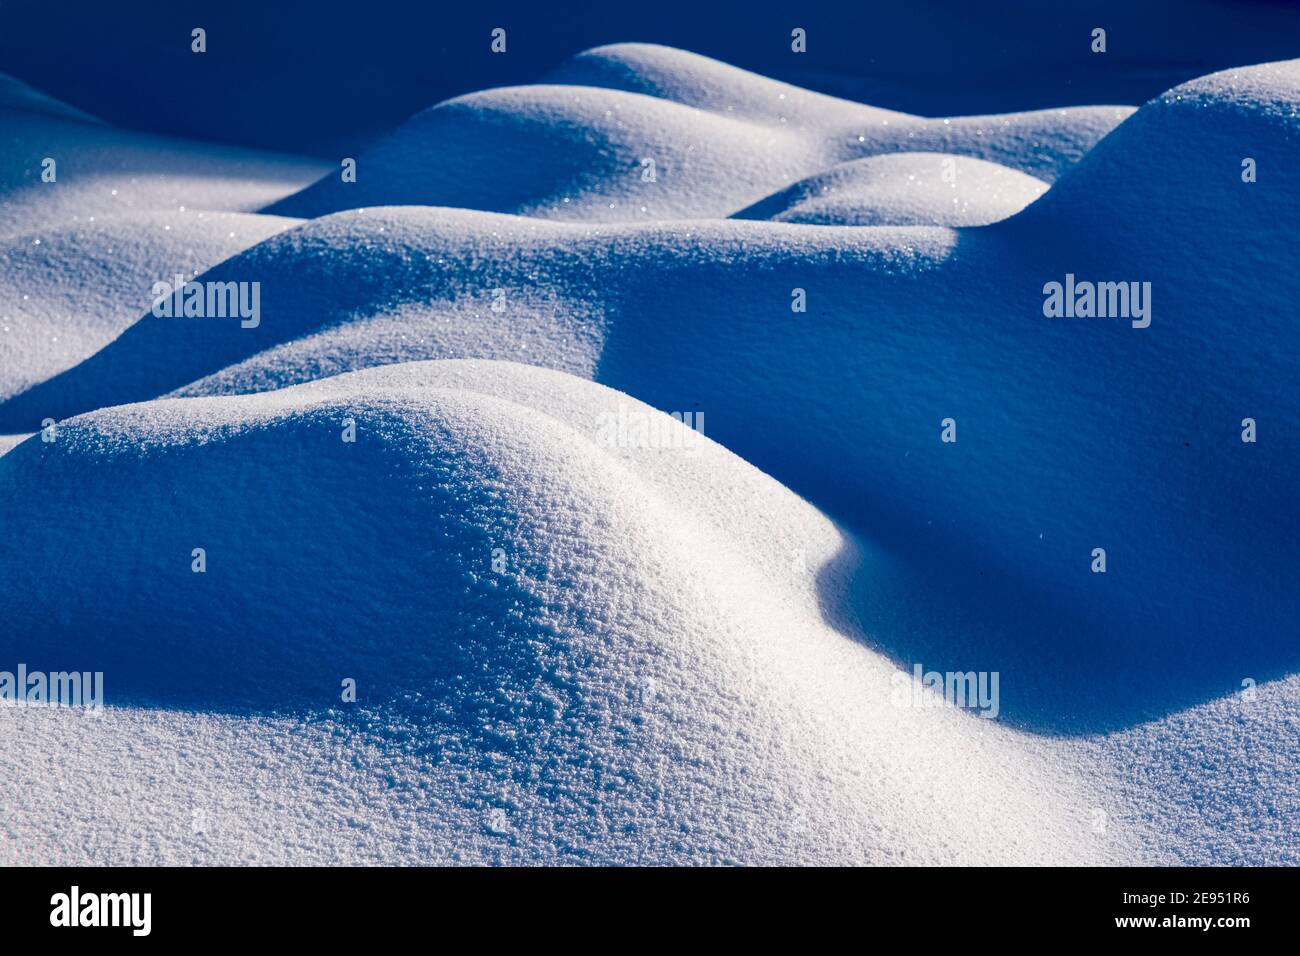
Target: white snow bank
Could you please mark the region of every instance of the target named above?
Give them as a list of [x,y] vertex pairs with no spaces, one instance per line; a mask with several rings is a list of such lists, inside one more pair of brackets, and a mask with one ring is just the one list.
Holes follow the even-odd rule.
[[305,217],[376,205],[422,204],[521,214],[547,219],[610,222],[726,217],[793,183],[848,161],[882,153],[932,151],[984,158],[1050,181],[1132,111],[1127,107],[1089,107],[995,116],[930,119],[878,109],[805,91],[697,56],[650,45],[631,44],[600,48],[579,57],[555,76],[561,83],[493,90],[452,99],[418,115],[359,157],[356,183],[343,182],[337,172],[267,211]]
[[1222,314],[1236,315],[1251,302],[1271,295],[1273,303],[1296,301],[1285,293],[1294,284],[1296,269],[1283,263],[1294,259],[1295,237],[1300,226],[1300,180],[1289,174],[1300,146],[1300,59],[1223,71],[1179,86],[1144,105],[1056,183],[1038,204],[1026,211],[1022,227],[1038,238],[1061,240],[1067,248],[1107,258],[1114,267],[1136,256],[1149,275],[1155,269],[1182,275],[1193,267],[1198,278],[1194,293]]
[[[404,358],[520,359],[590,377],[663,408],[708,411],[714,438],[857,530],[896,550],[918,574],[875,585],[896,599],[872,610],[872,636],[899,660],[986,661],[1019,688],[1003,713],[1031,727],[1078,733],[1156,717],[1231,691],[1244,676],[1279,678],[1298,663],[1287,627],[1300,611],[1291,498],[1300,466],[1284,443],[1242,444],[1239,424],[1247,415],[1284,430],[1297,414],[1284,397],[1295,368],[1274,303],[1300,295],[1299,277],[1281,262],[1266,278],[1234,289],[1253,330],[1207,320],[1196,296],[1209,268],[1154,252],[1114,260],[1105,243],[1062,220],[1059,242],[1043,241],[1027,213],[987,229],[881,228],[856,230],[741,221],[590,227],[451,210],[374,209],[328,217],[282,233],[212,270],[209,279],[261,281],[263,315],[257,329],[222,320],[146,318],[82,365],[0,405],[0,428],[17,433],[89,408],[187,389],[188,395],[270,388]],[[1154,283],[1152,327],[1134,330],[1128,320],[1049,320],[1043,316],[1043,285],[1069,274]],[[1208,390],[1232,397],[1210,418],[1186,398]],[[1100,546],[1115,564],[1105,577],[1091,573],[1092,551]],[[946,417],[958,423],[958,444],[939,441]],[[792,291],[806,294],[807,312],[791,312]],[[1189,515],[1188,495],[1205,496]],[[1243,612],[1241,593],[1258,595]]]
[[1017,213],[1047,190],[1047,184],[1023,173],[982,160],[932,153],[898,153],[852,161],[805,179],[735,214],[737,218],[824,225],[903,225],[970,226],[987,225]]
[[154,283],[173,282],[177,273],[191,279],[232,255],[296,223],[291,219],[268,216],[179,209],[170,211],[108,216],[87,216],[77,223],[42,227],[38,232],[0,238],[0,387],[0,399],[7,398],[72,367],[110,343],[152,306]]
[[1107,736],[1085,740],[1071,761],[1074,767],[1095,767],[1095,773],[1110,783],[1097,809],[1142,834],[1142,820],[1161,821],[1156,828],[1145,830],[1148,852],[1165,863],[1188,866],[1298,866],[1300,858],[1295,822],[1300,812],[1300,752],[1294,744],[1300,731],[1300,675],[1268,683],[1241,682],[1234,692],[1187,710]]
[[[287,716],[325,712],[350,756],[374,739],[384,753],[361,759],[357,773],[377,773],[407,748],[423,773],[419,827],[452,828],[437,845],[371,849],[397,859],[625,862],[1091,862],[1122,849],[1124,834],[1099,839],[1089,830],[1089,788],[1020,735],[958,709],[897,706],[891,663],[836,627],[852,620],[846,590],[864,554],[811,506],[705,437],[620,393],[558,373],[505,363],[394,365],[265,395],[156,402],[105,410],[65,423],[54,442],[28,441],[0,459],[0,577],[11,586],[0,652],[33,668],[103,670],[109,700],[132,708],[87,733],[118,751],[141,724],[158,730],[140,775],[209,719],[134,709],[147,704],[220,711],[273,707]],[[652,443],[610,446],[605,415],[647,419]],[[16,770],[61,726],[51,719],[5,748]],[[54,844],[53,804],[27,800],[28,826]],[[383,820],[399,786],[357,816]],[[132,808],[131,788],[100,811],[110,818]],[[349,830],[337,820],[319,842],[346,846]],[[358,707],[339,703],[344,678],[357,680]],[[108,758],[74,747],[72,769]],[[206,572],[192,571],[192,548],[205,548]],[[205,763],[221,738],[186,760]],[[161,841],[170,856],[187,833]],[[340,437],[353,421],[355,444]]]
[[[122,130],[0,105],[0,237],[34,233],[103,216],[152,211],[198,210],[252,212],[308,184],[326,170],[322,161],[211,144],[202,144]],[[47,159],[54,160],[54,181],[43,180]]]
[[[0,806],[12,806],[33,851],[91,861],[847,861],[1296,862],[1294,761],[1282,753],[1296,720],[1294,623],[1300,611],[1295,321],[1300,193],[1285,173],[1296,154],[1297,63],[1272,64],[1206,77],[1145,105],[1087,152],[1128,110],[1117,107],[931,121],[814,96],[688,54],[632,44],[584,53],[544,86],[475,94],[426,111],[362,158],[356,185],[329,178],[277,207],[313,213],[365,206],[303,223],[229,215],[250,227],[225,238],[191,209],[253,209],[310,179],[296,161],[143,138],[16,111],[0,159],[4,309],[24,321],[6,356],[0,415],[0,649],[15,663],[105,667],[113,710],[81,733],[64,715],[21,710],[0,754]],[[144,316],[105,345],[142,306],[139,279],[178,258],[205,280],[260,284],[260,322]],[[892,706],[888,679],[919,662],[927,669],[1000,673],[1000,720]],[[667,421],[637,402],[704,416],[710,441],[695,450],[609,448],[596,438],[598,416],[620,410]],[[1045,286],[1068,279],[1149,284],[1150,322],[1044,315]],[[200,840],[183,825],[195,790],[213,795],[222,832]],[[67,754],[67,773],[39,794],[14,786],[52,750]],[[46,142],[68,145],[75,175],[38,182]],[[72,775],[114,782],[108,803],[72,799]],[[761,201],[768,215],[822,224],[720,219]],[[65,806],[98,842],[75,843],[60,826]],[[375,202],[457,202],[475,209],[373,208]],[[392,364],[442,358],[521,361],[560,372],[487,362]],[[359,679],[359,705],[337,700],[343,676]],[[123,200],[146,215],[102,221]],[[53,442],[23,437],[58,418]],[[135,815],[147,794],[161,803],[153,819]],[[251,803],[269,775],[270,807]],[[929,225],[843,226],[864,219]]]

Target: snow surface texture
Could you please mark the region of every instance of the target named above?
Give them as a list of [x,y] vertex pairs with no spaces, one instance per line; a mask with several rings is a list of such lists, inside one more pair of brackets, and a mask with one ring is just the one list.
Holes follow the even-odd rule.
[[[464,96],[423,112],[359,157],[355,184],[313,162],[115,131],[32,94],[0,91],[0,582],[0,668],[104,670],[109,706],[101,718],[41,707],[0,711],[0,830],[25,862],[1300,863],[1297,493],[1296,332],[1300,188],[1288,173],[1300,142],[1300,61],[1233,70],[1187,84],[1142,107],[1089,107],[1002,116],[925,119],[816,95],[681,51],[628,43],[582,53],[540,85]],[[1043,317],[1043,284],[1065,278],[1152,282],[1152,323]],[[261,321],[150,316],[151,284],[174,276],[261,284]],[[955,707],[900,706],[894,680],[914,666],[1000,674],[998,719]],[[638,422],[638,439],[610,441],[610,421]],[[703,436],[665,413],[703,413]],[[45,155],[58,156],[58,182],[40,182]],[[1242,156],[1257,159],[1259,182],[1241,182]],[[1107,548],[1107,574],[1090,572],[1092,548]],[[1239,440],[1246,416],[1260,423],[1257,444]],[[357,680],[357,702],[340,700],[342,679]],[[939,441],[949,416],[960,440]]]

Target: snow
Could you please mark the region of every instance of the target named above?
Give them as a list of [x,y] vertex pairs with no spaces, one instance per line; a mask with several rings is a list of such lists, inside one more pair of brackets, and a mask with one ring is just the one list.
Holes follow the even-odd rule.
[[295,224],[295,220],[264,215],[178,210],[91,217],[87,220],[0,239],[0,301],[5,303],[0,319],[0,397],[7,398],[72,367],[109,345],[153,306],[152,285],[181,273],[192,278],[249,246]]
[[0,109],[9,110],[23,110],[73,121],[103,125],[103,121],[64,102],[41,92],[13,77],[0,72]]
[[987,161],[934,153],[895,153],[847,162],[799,182],[736,214],[738,218],[825,225],[911,225],[966,226],[988,225],[1015,214],[1044,193],[1048,186],[1036,178]]
[[[821,857],[871,863],[1105,858],[1112,844],[1090,841],[1076,783],[1006,731],[946,710],[899,709],[888,702],[890,663],[824,620],[819,605],[840,584],[817,569],[856,561],[855,545],[807,503],[706,438],[687,449],[601,447],[596,438],[602,412],[659,414],[623,395],[564,374],[519,365],[441,362],[387,366],[261,395],[157,402],[104,410],[65,423],[56,442],[29,441],[3,458],[4,526],[29,546],[0,569],[13,588],[11,654],[38,661],[47,645],[106,674],[120,701],[201,711],[304,712],[336,722],[340,679],[356,678],[365,731],[385,752],[413,749],[429,820],[462,820],[435,860],[457,849],[466,860],[785,862]],[[506,837],[481,825],[493,806],[508,812]],[[206,547],[207,574],[191,573],[190,546]],[[771,829],[801,806],[808,817],[798,828]],[[52,622],[41,588],[66,595]],[[339,438],[346,417],[357,422],[355,445]],[[497,547],[505,549],[505,572],[490,568]],[[790,573],[794,553],[806,556],[806,571]],[[42,510],[27,505],[41,488]]]
[[[321,161],[225,146],[198,143],[116,129],[62,116],[56,118],[0,102],[0,237],[39,232],[53,223],[68,224],[108,215],[187,208],[229,212],[254,212],[318,178],[327,168]],[[43,160],[55,159],[55,182],[42,181]]]
[[883,110],[804,91],[687,53],[641,44],[622,44],[585,53],[559,72],[560,82],[486,91],[449,100],[419,114],[357,158],[356,183],[332,175],[267,210],[304,218],[364,206],[418,204],[520,214],[540,219],[625,222],[726,217],[799,180],[852,160],[889,152],[939,151],[989,160],[1050,181],[1131,112],[1129,107],[1082,107],[998,116],[931,119]]
[[[25,860],[102,863],[1295,863],[1298,584],[1294,301],[1300,190],[1287,173],[1297,145],[1300,61],[1234,69],[1185,84],[1138,108],[1108,106],[928,119],[838,100],[666,47],[621,43],[579,55],[538,84],[465,95],[422,112],[359,155],[355,184],[326,163],[132,133],[0,100],[0,665],[104,671],[110,707],[99,718],[43,707],[1,708],[0,801]],[[260,321],[150,315],[152,284],[179,272],[201,281],[260,283]],[[914,667],[1001,675],[997,719],[956,708],[899,706],[895,678]],[[1149,281],[1152,322],[1043,315],[1045,282]],[[605,440],[619,416],[643,428],[633,443]],[[40,157],[60,155],[57,183],[40,182]],[[702,435],[669,415],[703,414]],[[1241,441],[1244,418],[1258,421],[1258,442]]]

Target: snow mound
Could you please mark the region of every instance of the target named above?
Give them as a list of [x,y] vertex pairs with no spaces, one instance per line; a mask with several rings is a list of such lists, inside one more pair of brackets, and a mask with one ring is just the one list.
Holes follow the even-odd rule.
[[1078,765],[1092,764],[1098,776],[1114,781],[1106,811],[1138,829],[1141,817],[1167,821],[1162,832],[1148,833],[1148,853],[1167,862],[1185,866],[1295,866],[1300,864],[1300,851],[1292,821],[1300,811],[1300,751],[1293,745],[1300,722],[1300,675],[1294,675],[1259,686],[1244,680],[1234,693],[1117,733],[1084,741]]
[[[0,122],[5,134],[4,148],[0,150],[0,237],[27,233],[38,234],[54,225],[66,225],[96,217],[151,211],[199,210],[253,212],[319,178],[325,167],[320,161],[225,146],[194,143],[89,124],[61,116],[0,107]],[[54,181],[43,181],[46,159],[54,160]]]
[[[1290,506],[1300,464],[1285,442],[1241,443],[1243,418],[1290,428],[1297,410],[1283,398],[1295,369],[1267,282],[1241,289],[1254,334],[1203,319],[1193,299],[1207,268],[1150,254],[1097,273],[1100,239],[1063,247],[1040,240],[1022,215],[981,230],[893,227],[857,230],[742,221],[592,227],[462,211],[399,208],[340,214],[282,232],[208,273],[211,279],[261,281],[263,314],[257,329],[226,320],[145,318],[88,361],[0,405],[0,429],[18,433],[90,408],[156,397],[177,389],[194,395],[274,388],[405,358],[521,359],[599,381],[660,408],[710,411],[712,437],[902,559],[874,588],[883,598],[864,611],[875,641],[899,661],[930,660],[948,670],[987,660],[1020,690],[1004,706],[1005,719],[1033,728],[1076,733],[1126,726],[1230,692],[1244,677],[1279,678],[1300,664],[1285,624],[1300,612],[1300,572],[1290,543],[1300,532]],[[1134,330],[1129,322],[1044,318],[1042,286],[1068,273],[1141,280],[1159,259],[1152,327]],[[1212,416],[1185,396],[1209,392],[1232,397]],[[1107,575],[1090,571],[1096,547],[1108,553]],[[957,444],[939,440],[947,418],[957,422]],[[803,289],[807,312],[792,312],[792,290]],[[1192,514],[1185,503],[1192,493],[1207,496]],[[1296,284],[1295,273],[1279,270],[1274,282]],[[1024,640],[1025,633],[1052,633],[1052,641]],[[1244,610],[1240,593],[1258,594]]]
[[[0,656],[36,667],[103,667],[113,707],[100,723],[27,708],[0,750],[0,806],[17,808],[28,846],[69,861],[554,862],[1296,862],[1294,760],[1279,755],[1296,720],[1300,589],[1295,327],[1300,189],[1286,172],[1296,151],[1300,61],[1232,70],[1189,83],[1145,105],[930,120],[819,96],[680,51],[632,43],[582,53],[541,85],[480,92],[427,109],[361,155],[355,184],[324,163],[141,136],[24,109],[7,110],[0,168]],[[1000,675],[999,719],[894,704],[894,678],[923,669]],[[150,286],[172,274],[260,289],[258,321],[149,315]],[[1053,315],[1048,290],[1080,281],[1145,289],[1131,316]],[[16,787],[53,751],[83,778],[112,780],[113,798],[101,804]],[[183,822],[187,796],[176,766],[225,809],[201,856]],[[154,795],[164,804],[156,826],[132,811]],[[707,440],[663,412],[705,416]],[[58,182],[40,181],[45,156],[58,157]],[[247,214],[266,205],[311,221]]]
[[[277,712],[343,719],[342,682],[356,680],[358,731],[395,744],[419,734],[432,819],[470,817],[459,838],[471,862],[495,851],[517,861],[902,862],[1101,860],[1120,843],[1091,837],[1083,788],[1011,732],[958,709],[897,707],[890,663],[853,638],[845,595],[860,549],[809,505],[690,427],[616,392],[559,373],[502,363],[435,363],[386,367],[258,396],[163,401],[100,411],[63,424],[53,442],[28,441],[0,459],[1,575],[11,586],[0,653],[34,667],[103,670],[110,702],[240,714],[277,700]],[[193,571],[194,548],[203,548],[204,573]],[[609,431],[619,419],[643,426]]]
[[154,282],[173,282],[177,273],[192,278],[233,255],[291,225],[295,220],[269,216],[175,210],[104,217],[92,216],[76,225],[48,226],[36,233],[0,238],[0,334],[0,399],[8,398],[79,363],[110,343],[152,306]]
[[[1300,59],[1224,71],[1186,83],[1150,101],[1119,126],[1026,213],[1024,227],[1049,238],[1066,239],[1073,235],[1106,235],[1105,252],[1117,263],[1136,255],[1158,267],[1165,259],[1178,265],[1193,260],[1214,288],[1198,292],[1206,300],[1234,302],[1244,296],[1232,290],[1245,263],[1251,263],[1252,282],[1263,281],[1272,293],[1279,291],[1273,282],[1292,283],[1294,268],[1277,277],[1270,263],[1286,254],[1276,247],[1275,236],[1294,237],[1300,224],[1300,182],[1288,173],[1300,144]],[[1152,239],[1179,245],[1179,257],[1162,257]]]
[[851,161],[801,181],[735,214],[736,218],[825,225],[907,225],[972,226],[987,225],[1017,213],[1047,190],[1047,184],[1023,173],[982,160],[938,154],[900,153]]
[[493,90],[459,97],[425,110],[358,158],[356,182],[344,182],[338,172],[270,208],[270,212],[306,218],[368,206],[414,204],[458,207],[551,219],[610,222],[726,217],[797,181],[852,160],[887,152],[937,151],[983,158],[1050,181],[1132,111],[1121,107],[1077,108],[1000,116],[929,119],[879,109],[808,92],[693,55],[646,45],[620,45],[586,53],[556,75],[568,82]]
[[722,113],[759,123],[817,128],[832,119],[848,124],[865,120],[903,122],[915,119],[907,114],[855,103],[804,89],[684,50],[652,44],[620,43],[597,47],[575,55],[551,73],[547,81],[559,85],[602,88],[646,95],[712,113]]

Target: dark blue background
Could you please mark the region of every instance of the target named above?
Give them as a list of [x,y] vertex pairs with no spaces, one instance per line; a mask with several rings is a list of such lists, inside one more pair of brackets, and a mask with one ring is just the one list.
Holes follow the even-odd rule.
[[[1174,0],[1075,3],[1047,0],[976,3],[935,0],[848,3],[631,0],[550,3],[256,0],[132,0],[122,3],[82,0],[61,3],[0,1],[0,69],[117,125],[330,156],[355,149],[419,110],[457,93],[536,80],[569,55],[605,42],[650,41],[684,48],[808,87],[930,116],[1089,103],[1139,103],[1183,80],[1231,66],[1300,56],[1300,4],[1278,0]],[[509,51],[504,57],[489,53],[489,31],[498,25],[509,30]],[[808,54],[796,57],[789,49],[790,30],[797,25],[809,30]],[[1090,30],[1097,25],[1109,30],[1106,57],[1090,54]],[[197,25],[208,31],[208,53],[190,53],[190,30]]]

